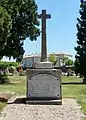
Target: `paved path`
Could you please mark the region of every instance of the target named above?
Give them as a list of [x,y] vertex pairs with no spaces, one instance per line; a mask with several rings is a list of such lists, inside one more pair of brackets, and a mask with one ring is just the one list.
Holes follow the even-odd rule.
[[20,104],[8,104],[3,110],[0,116],[0,120],[82,120],[82,117],[84,117],[84,115],[81,111],[80,109],[82,108],[76,103],[77,102],[73,99],[63,99],[63,104],[61,105],[36,105]]

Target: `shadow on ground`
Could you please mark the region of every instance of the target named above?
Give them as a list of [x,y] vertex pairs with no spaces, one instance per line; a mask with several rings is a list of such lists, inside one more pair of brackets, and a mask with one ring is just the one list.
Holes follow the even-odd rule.
[[[40,99],[34,98],[29,99],[25,98],[17,98],[13,101],[8,102],[8,104],[23,104],[36,105],[61,105],[62,104],[62,100],[60,99],[56,99],[52,98],[48,99],[50,98],[38,98]],[[26,102],[27,101],[29,102]]]
[[9,104],[26,104],[26,98],[18,98],[13,101],[7,103]]
[[70,84],[75,85],[85,85],[86,83],[80,82],[62,82],[62,85],[70,85],[68,84],[72,85]]

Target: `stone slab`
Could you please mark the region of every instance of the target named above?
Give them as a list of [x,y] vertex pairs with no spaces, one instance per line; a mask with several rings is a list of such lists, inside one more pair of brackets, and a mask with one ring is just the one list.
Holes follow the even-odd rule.
[[62,100],[26,100],[26,104],[41,104],[46,105],[44,104],[48,105],[46,104],[53,105],[62,105]]
[[47,98],[51,99],[52,98],[59,99],[63,98],[61,96],[61,70],[51,69],[29,69],[31,70],[27,70],[27,98],[37,98],[35,99],[40,98]]
[[53,67],[53,63],[51,62],[46,61],[48,62],[41,62],[36,64],[35,68],[40,69],[38,68],[42,69],[46,69],[44,68],[48,69],[52,69]]
[[38,74],[36,75],[35,75],[31,77],[29,77],[28,82],[28,97],[57,97],[57,99],[59,95],[60,97],[60,79],[57,77],[47,74]]
[[29,78],[31,76],[41,73],[49,74],[60,78],[61,81],[61,72],[63,72],[59,69],[27,69],[26,75],[27,73],[27,78]]

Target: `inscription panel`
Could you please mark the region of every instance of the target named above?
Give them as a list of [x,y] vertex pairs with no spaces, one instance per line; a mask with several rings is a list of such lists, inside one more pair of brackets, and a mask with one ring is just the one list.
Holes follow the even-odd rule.
[[28,97],[60,97],[60,79],[54,76],[47,74],[39,74],[37,75],[36,75],[32,77],[28,78]]

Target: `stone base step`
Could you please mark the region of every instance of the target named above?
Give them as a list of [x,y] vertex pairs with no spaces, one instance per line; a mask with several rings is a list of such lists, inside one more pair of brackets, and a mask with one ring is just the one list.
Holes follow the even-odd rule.
[[37,104],[48,105],[46,104],[51,105],[62,105],[62,100],[26,100],[26,104]]

